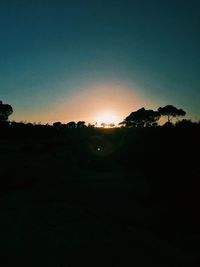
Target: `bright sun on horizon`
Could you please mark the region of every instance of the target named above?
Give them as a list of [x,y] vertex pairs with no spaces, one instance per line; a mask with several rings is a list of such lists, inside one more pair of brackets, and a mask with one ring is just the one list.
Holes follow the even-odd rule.
[[95,117],[95,121],[97,124],[97,126],[101,126],[102,123],[109,124],[115,124],[117,126],[119,122],[119,117],[117,116],[118,115],[111,112],[104,112],[100,114]]

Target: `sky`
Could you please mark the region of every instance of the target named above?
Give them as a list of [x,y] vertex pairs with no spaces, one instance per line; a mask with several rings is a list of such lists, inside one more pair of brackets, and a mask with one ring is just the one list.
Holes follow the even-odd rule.
[[51,0],[12,0],[0,0],[0,100],[11,105],[15,111],[9,120],[49,123],[57,121],[65,122],[83,120],[94,123],[98,116],[104,113],[110,113],[117,117],[120,122],[131,112],[141,107],[156,109],[160,106],[171,104],[186,111],[189,117],[195,120],[200,120],[200,0],[194,0],[102,0],[75,0],[71,1]]

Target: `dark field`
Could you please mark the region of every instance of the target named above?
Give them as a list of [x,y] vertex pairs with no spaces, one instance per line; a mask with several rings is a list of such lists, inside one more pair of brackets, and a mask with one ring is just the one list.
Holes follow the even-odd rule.
[[0,224],[1,228],[0,243],[1,249],[0,266],[98,266],[200,266],[200,166],[199,162],[200,140],[200,127],[163,127],[135,129],[57,129],[49,126],[0,126],[0,199],[1,217]]

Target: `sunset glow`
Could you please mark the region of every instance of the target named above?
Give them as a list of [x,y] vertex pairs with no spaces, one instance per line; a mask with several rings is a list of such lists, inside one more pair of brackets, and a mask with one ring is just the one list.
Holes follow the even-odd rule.
[[7,266],[27,266],[28,259],[34,257],[32,265],[40,267],[46,262],[48,267],[63,266],[97,266],[114,267],[123,266],[183,266],[185,261],[189,267],[199,260],[200,228],[200,218],[198,214],[200,199],[200,167],[198,155],[200,148],[200,0],[42,0],[0,0],[0,55],[0,172],[1,208],[3,215],[1,220],[3,259]]
[[159,1],[155,0],[134,1],[104,1],[78,1],[13,1],[12,5],[7,1],[1,1],[0,7],[1,19],[1,43],[2,59],[0,63],[0,94],[2,102],[11,104],[14,111],[9,119],[17,122],[21,121],[34,123],[51,124],[58,121],[64,124],[70,121],[84,121],[91,124],[106,122],[113,123],[121,122],[132,112],[140,108],[153,109],[170,104],[187,109],[187,115],[197,122],[200,116],[199,101],[199,49],[200,43],[198,22],[199,16],[200,1],[195,0],[187,1],[180,5],[175,5],[173,1],[168,1],[164,7]]
[[99,126],[103,123],[108,124],[113,124],[118,125],[119,121],[119,117],[115,114],[110,112],[103,112],[103,113],[98,115],[95,119],[96,123],[97,121],[97,126]]

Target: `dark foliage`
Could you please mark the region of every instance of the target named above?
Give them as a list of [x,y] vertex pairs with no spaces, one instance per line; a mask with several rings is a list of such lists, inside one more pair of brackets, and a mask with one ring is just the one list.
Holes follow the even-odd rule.
[[[200,234],[199,230],[200,218],[199,214],[200,194],[200,169],[198,156],[200,149],[200,124],[185,120],[173,124],[169,122],[163,127],[143,127],[105,128],[85,127],[83,123],[72,122],[66,125],[58,122],[54,126],[19,123],[14,122],[10,125],[0,125],[0,161],[1,165],[0,178],[1,208],[1,247],[6,259],[10,264],[0,266],[14,266],[18,263],[22,266],[50,266],[147,266],[194,266],[199,257],[199,248]],[[154,121],[148,119],[142,126],[153,126]]]
[[72,128],[72,129],[76,128],[76,123],[74,121],[70,121],[72,122],[69,122],[66,124],[67,128]]
[[171,122],[172,119],[176,117],[178,117],[185,116],[186,114],[186,113],[183,109],[179,109],[171,105],[168,105],[164,107],[160,107],[159,106],[158,111],[162,116],[167,116],[168,122]]
[[156,111],[151,110],[147,110],[144,108],[142,108],[138,110],[134,112],[133,112],[128,116],[127,116],[122,124],[123,124],[127,127],[146,127],[155,126],[157,121],[158,121],[160,117],[160,113]]
[[63,124],[60,122],[55,122],[54,121],[53,126],[58,128]]
[[9,116],[13,113],[13,109],[10,105],[6,104],[2,104],[4,103],[1,101],[0,102],[0,121],[7,121]]
[[78,121],[76,127],[78,128],[82,128],[86,127],[85,122],[86,121]]

